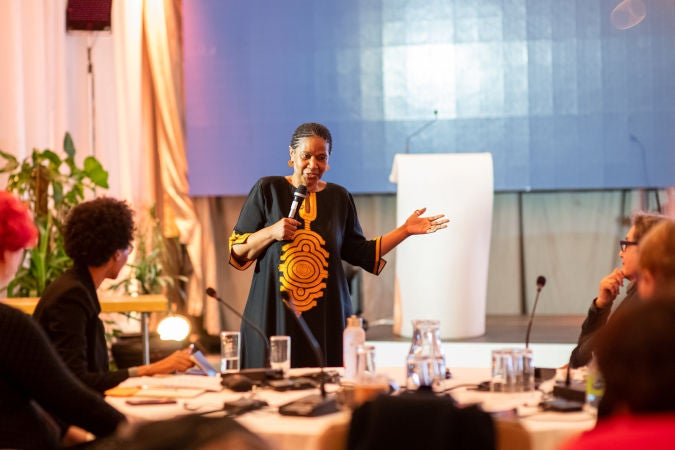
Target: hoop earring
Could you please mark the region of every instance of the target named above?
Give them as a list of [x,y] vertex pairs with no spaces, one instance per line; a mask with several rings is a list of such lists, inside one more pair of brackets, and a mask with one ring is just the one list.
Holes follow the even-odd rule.
[[292,167],[293,165],[293,161],[289,159],[287,164],[288,164],[289,167]]

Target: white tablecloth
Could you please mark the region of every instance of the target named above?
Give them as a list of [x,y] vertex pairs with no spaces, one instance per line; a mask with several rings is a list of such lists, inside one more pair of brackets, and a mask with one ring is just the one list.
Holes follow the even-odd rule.
[[[485,410],[492,412],[503,412],[515,409],[522,423],[531,435],[534,450],[554,450],[568,439],[592,427],[595,422],[595,418],[585,412],[573,413],[540,412],[537,406],[541,396],[541,392],[517,393],[495,393],[474,391],[464,384],[474,385],[489,378],[489,368],[454,368],[452,379],[445,382],[445,388],[454,388],[449,392],[462,404],[480,403]],[[238,420],[251,430],[269,439],[281,450],[316,450],[319,437],[332,424],[349,422],[351,414],[347,411],[316,418],[305,418],[282,416],[277,412],[278,406],[311,393],[318,393],[319,390],[283,392],[277,392],[267,389],[258,389],[254,395],[268,402],[270,407],[243,415]],[[131,422],[164,419],[193,412],[203,412],[222,408],[224,402],[238,399],[243,395],[225,389],[219,392],[206,392],[194,398],[178,399],[176,404],[143,406],[129,406],[124,397],[106,397],[107,401],[125,414]],[[402,385],[405,372],[400,368],[387,368],[380,370]],[[124,384],[133,385],[135,380],[130,378]],[[328,390],[335,390],[337,386],[329,385]]]

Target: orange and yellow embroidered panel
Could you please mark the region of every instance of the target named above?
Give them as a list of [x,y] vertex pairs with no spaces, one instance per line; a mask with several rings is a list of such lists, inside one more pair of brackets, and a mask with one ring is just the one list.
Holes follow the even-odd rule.
[[316,203],[316,193],[312,192],[306,198],[299,212],[300,216],[305,222],[305,228],[297,230],[292,241],[282,246],[279,269],[280,273],[280,290],[288,293],[283,303],[291,303],[290,307],[300,314],[316,306],[318,299],[323,297],[326,284],[329,253],[324,247],[325,241],[319,234],[311,230],[311,222],[315,220],[317,212]]

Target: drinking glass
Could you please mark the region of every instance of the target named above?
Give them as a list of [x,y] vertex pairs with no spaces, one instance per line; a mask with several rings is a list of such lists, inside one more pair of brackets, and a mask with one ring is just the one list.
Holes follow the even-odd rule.
[[220,333],[221,351],[221,367],[220,369],[221,373],[227,373],[238,372],[240,369],[240,358],[241,354],[240,347],[240,332],[236,331],[223,331]]
[[356,354],[357,370],[353,391],[353,407],[357,406],[376,397],[378,395],[388,393],[389,389],[389,381],[387,377],[376,373],[375,358],[375,347],[372,345],[358,345]]
[[515,378],[513,349],[498,349],[492,351],[491,355],[492,361],[492,371],[490,383],[490,390],[497,392],[511,392],[515,390]]
[[291,347],[290,336],[271,336],[270,341],[270,367],[274,370],[282,370],[284,377],[288,376],[291,364]]

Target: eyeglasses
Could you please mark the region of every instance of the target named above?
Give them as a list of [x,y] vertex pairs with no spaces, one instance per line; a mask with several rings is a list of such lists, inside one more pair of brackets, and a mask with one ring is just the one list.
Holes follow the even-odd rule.
[[638,245],[638,242],[626,240],[621,240],[619,241],[620,247],[622,252],[625,252],[628,247],[634,245]]

